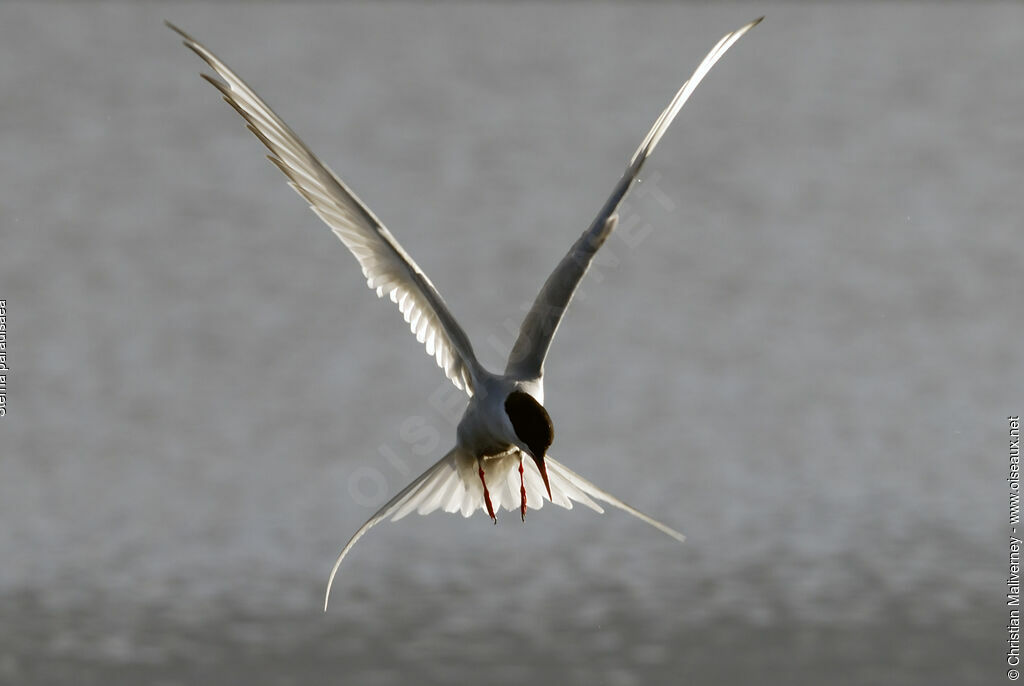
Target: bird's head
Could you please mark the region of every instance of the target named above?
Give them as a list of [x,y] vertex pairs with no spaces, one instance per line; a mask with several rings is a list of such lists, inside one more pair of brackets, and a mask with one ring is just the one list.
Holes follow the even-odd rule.
[[504,407],[520,444],[535,462],[540,472],[550,499],[551,492],[544,460],[548,449],[553,442],[553,427],[550,417],[542,405],[529,394],[521,391],[512,391],[505,400]]

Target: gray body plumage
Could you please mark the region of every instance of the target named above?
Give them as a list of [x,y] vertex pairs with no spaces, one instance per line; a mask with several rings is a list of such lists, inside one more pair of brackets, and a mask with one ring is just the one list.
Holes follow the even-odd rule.
[[490,373],[477,361],[469,339],[450,312],[433,284],[377,217],[359,199],[230,68],[188,34],[168,23],[221,79],[202,74],[244,118],[249,128],[270,151],[268,157],[285,175],[292,186],[356,257],[371,289],[395,302],[410,328],[454,385],[468,393],[468,404],[456,432],[455,447],[387,503],[354,534],[338,556],[326,587],[325,610],[336,571],[352,547],[372,526],[385,519],[397,520],[414,511],[423,514],[439,509],[468,516],[480,509],[495,510],[540,509],[545,499],[571,510],[573,500],[602,513],[598,500],[627,512],[682,542],[682,534],[640,512],[576,474],[546,454],[554,432],[544,407],[544,360],[565,311],[595,255],[617,224],[617,209],[637,179],[640,170],[689,96],[718,60],[757,20],[723,37],[708,54],[651,127],[591,225],[582,234],[543,285],[511,351],[504,374]]

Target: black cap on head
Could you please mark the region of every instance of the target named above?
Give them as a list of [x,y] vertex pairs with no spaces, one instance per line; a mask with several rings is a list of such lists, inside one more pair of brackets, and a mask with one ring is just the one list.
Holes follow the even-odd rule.
[[553,440],[553,427],[550,417],[544,408],[529,394],[519,391],[513,391],[505,400],[505,410],[510,419],[517,437],[527,446],[540,472],[550,499],[551,492],[544,460],[545,455]]

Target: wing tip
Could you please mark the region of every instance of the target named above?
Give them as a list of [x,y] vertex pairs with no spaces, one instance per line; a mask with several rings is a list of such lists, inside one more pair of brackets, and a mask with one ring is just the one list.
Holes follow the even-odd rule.
[[190,39],[187,33],[167,19],[164,19],[163,22],[165,26],[174,31],[186,39]]
[[182,39],[182,43],[201,56],[201,54],[197,48],[198,44],[198,41],[188,33],[168,20],[164,18],[164,25],[178,34]]

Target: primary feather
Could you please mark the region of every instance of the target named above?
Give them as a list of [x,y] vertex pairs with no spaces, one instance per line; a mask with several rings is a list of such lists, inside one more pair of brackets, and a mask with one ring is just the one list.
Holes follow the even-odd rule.
[[209,50],[172,23],[166,25],[182,36],[184,44],[201,57],[224,81],[208,75],[202,75],[246,121],[249,129],[270,151],[268,158],[289,180],[289,185],[309,203],[311,209],[326,223],[357,259],[369,286],[380,297],[387,295],[396,303],[412,331],[455,386],[472,396],[475,371],[478,364],[467,336],[451,314],[433,284],[382,223],[336,175],[312,153],[299,138],[245,82]]
[[543,374],[543,366],[550,344],[582,278],[585,274],[597,252],[616,225],[618,209],[637,178],[641,169],[680,110],[709,71],[735,42],[761,21],[762,17],[723,37],[703,59],[690,78],[683,84],[669,104],[656,120],[631,158],[622,176],[591,225],[573,245],[543,285],[522,325],[509,357],[506,373],[528,378],[540,378]]
[[[434,285],[368,208],[228,66],[190,36],[167,22],[223,80],[203,75],[244,118],[253,134],[270,150],[269,159],[283,172],[292,186],[356,257],[371,289],[395,302],[415,335],[453,383],[472,398],[459,429],[459,444],[378,510],[354,534],[338,556],[330,574],[325,597],[325,611],[337,570],[356,542],[380,521],[441,510],[468,516],[488,506],[480,471],[487,483],[491,507],[495,510],[541,509],[549,493],[536,463],[522,451],[543,452],[550,443],[550,432],[541,448],[505,437],[499,445],[510,444],[501,454],[490,454],[506,418],[501,401],[484,411],[486,400],[502,400],[515,394],[530,400],[551,426],[543,407],[543,365],[550,343],[579,283],[599,249],[616,226],[618,209],[644,164],[690,95],[720,57],[760,19],[724,36],[705,57],[650,128],[592,225],[581,235],[544,284],[523,324],[503,376],[492,375],[479,365],[466,334],[451,315]],[[546,466],[552,503],[571,510],[575,501],[601,513],[601,502],[625,511],[681,542],[684,535],[621,501],[553,459],[540,454]],[[463,423],[469,424],[465,435],[474,437],[463,442]]]

